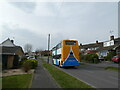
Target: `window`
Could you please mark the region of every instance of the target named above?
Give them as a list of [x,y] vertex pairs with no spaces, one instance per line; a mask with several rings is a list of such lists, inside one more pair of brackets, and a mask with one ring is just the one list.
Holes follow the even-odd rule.
[[58,50],[60,47],[61,49],[61,43],[60,43],[56,46]]
[[53,58],[56,59],[60,59],[61,58],[61,54],[57,55],[54,55]]
[[76,41],[66,41],[66,43],[65,41],[66,45],[76,45]]
[[52,48],[52,51],[55,51],[56,49],[56,47]]

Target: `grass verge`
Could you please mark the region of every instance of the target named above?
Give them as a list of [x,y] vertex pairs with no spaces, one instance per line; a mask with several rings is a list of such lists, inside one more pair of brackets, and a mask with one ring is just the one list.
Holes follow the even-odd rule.
[[114,67],[108,66],[110,67],[105,67],[106,70],[109,70],[120,71],[120,67]]
[[51,65],[47,63],[45,62],[47,61],[42,60],[43,62],[43,66],[49,71],[52,76],[57,82],[61,87],[62,88],[88,88],[93,90],[95,88],[93,88],[85,83],[73,77],[59,69],[58,69]]
[[2,88],[29,88],[30,84],[31,84],[32,74],[23,74],[21,75],[16,75],[10,76],[2,77]]

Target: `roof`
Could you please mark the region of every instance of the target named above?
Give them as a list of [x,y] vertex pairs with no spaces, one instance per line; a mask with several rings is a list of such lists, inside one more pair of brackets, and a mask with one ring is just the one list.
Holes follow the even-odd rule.
[[9,39],[9,37],[7,40],[3,41],[0,45],[1,46],[5,46],[12,47],[17,46],[11,41],[14,41]]
[[102,47],[103,46],[103,42],[98,42],[100,43],[95,43],[83,45],[80,46],[80,48],[87,48],[98,47]]
[[99,51],[110,50],[114,50],[120,45],[116,44],[115,45],[106,47],[102,47],[96,50]]
[[[113,50],[117,48],[120,44],[119,41],[120,43],[120,38],[115,38],[114,41],[115,44],[112,46],[103,47],[103,44],[104,42],[95,43],[82,45],[81,44],[80,49],[84,49],[91,48],[100,47],[96,50],[98,51],[107,50]],[[110,41],[109,39],[108,41]],[[106,41],[105,40],[105,42],[106,42]]]
[[22,49],[22,47],[18,46],[12,47],[0,46],[1,51],[2,49],[2,53],[0,53],[1,54],[12,55],[16,55],[16,52],[20,50],[21,50],[22,53],[24,53]]

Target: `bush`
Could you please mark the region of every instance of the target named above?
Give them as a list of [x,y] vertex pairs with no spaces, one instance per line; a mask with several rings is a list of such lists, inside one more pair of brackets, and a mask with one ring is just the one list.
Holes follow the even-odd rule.
[[82,55],[81,57],[81,61],[91,63],[99,63],[100,62],[98,58],[98,55],[93,53],[92,54]]
[[99,63],[101,61],[99,59],[95,58],[94,59],[94,63]]
[[28,59],[26,58],[28,57],[24,56],[21,58],[20,65],[21,65]]
[[113,56],[117,55],[116,54],[116,52],[114,51],[112,51],[108,53],[106,57],[107,62],[108,61],[111,61]]
[[35,59],[29,59],[24,62],[25,63],[30,63],[31,69],[35,69],[37,67],[38,63],[39,62]]
[[27,62],[23,63],[23,68],[22,69],[26,72],[28,72],[31,68],[31,64],[29,63],[25,63]]
[[27,59],[29,60],[25,60],[23,63],[23,65],[22,65],[25,72],[29,71],[31,69],[35,69],[38,65],[38,61],[35,59]]

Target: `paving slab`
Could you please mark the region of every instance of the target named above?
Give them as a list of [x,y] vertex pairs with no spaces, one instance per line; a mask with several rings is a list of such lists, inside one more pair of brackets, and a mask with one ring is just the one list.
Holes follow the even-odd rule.
[[41,60],[38,60],[38,67],[36,68],[33,80],[32,84],[32,88],[59,88],[59,86],[53,78],[45,68],[43,67],[42,62]]

